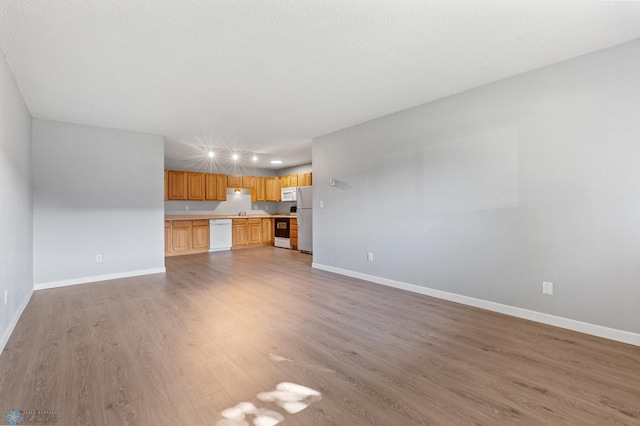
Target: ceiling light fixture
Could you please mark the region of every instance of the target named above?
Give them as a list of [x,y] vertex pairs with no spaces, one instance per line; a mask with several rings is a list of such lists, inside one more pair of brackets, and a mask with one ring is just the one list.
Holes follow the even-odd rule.
[[282,164],[282,161],[280,160],[271,160],[270,163],[273,164]]
[[209,150],[207,154],[209,158],[213,158],[215,155],[214,151],[210,150]]
[[232,156],[233,161],[234,160],[238,160],[239,159],[239,155],[236,153],[235,152]]
[[257,162],[258,158],[256,155],[253,155],[252,160],[255,162]]

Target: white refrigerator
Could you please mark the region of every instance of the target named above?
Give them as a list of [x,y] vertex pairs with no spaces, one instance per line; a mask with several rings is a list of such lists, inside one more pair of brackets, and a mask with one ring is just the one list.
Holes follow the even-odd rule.
[[312,221],[313,203],[311,186],[304,187],[299,187],[297,191],[297,211],[298,233],[298,249],[302,252],[311,254],[313,250],[312,229],[313,231]]

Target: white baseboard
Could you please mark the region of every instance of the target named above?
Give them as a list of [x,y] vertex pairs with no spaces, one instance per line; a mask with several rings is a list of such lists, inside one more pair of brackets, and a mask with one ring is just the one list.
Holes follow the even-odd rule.
[[533,321],[566,329],[629,344],[640,347],[640,334],[610,328],[547,314],[461,295],[456,294],[375,276],[313,262],[313,268],[364,280],[383,285],[413,292],[496,312]]
[[2,335],[0,339],[0,354],[2,353],[6,345],[18,322],[21,316],[32,296],[34,290],[30,290],[26,297],[24,299],[19,306],[15,314]]
[[163,267],[162,268],[158,268],[125,272],[121,273],[110,274],[95,276],[84,277],[66,280],[57,281],[42,283],[34,284],[34,290],[41,290],[74,285],[81,284],[124,278],[160,273],[165,273],[167,268]]

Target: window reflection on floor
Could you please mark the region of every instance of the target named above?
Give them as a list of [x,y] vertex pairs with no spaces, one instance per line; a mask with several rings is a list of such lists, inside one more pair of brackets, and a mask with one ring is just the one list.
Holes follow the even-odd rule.
[[[321,393],[313,389],[298,384],[287,382],[283,382],[278,384],[274,390],[266,392],[262,392],[257,395],[258,399],[267,403],[274,403],[290,414],[295,414],[305,409],[315,402],[322,399]],[[241,402],[233,407],[228,408],[219,413],[222,418],[217,421],[216,426],[250,426],[249,419],[254,426],[274,426],[283,421],[284,417],[280,412],[263,408],[258,408],[254,404],[247,402]]]

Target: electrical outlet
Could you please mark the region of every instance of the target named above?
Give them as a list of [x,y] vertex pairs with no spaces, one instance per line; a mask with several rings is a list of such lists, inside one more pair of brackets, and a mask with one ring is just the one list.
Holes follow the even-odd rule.
[[368,252],[367,254],[367,258],[368,262],[372,262],[374,261],[373,258],[373,254],[372,252]]
[[190,210],[190,206],[189,205],[185,205],[185,211],[189,211]]
[[324,202],[325,201],[321,200],[319,202],[319,206],[322,210],[324,207]]
[[553,295],[553,283],[549,282],[543,282],[543,295]]
[[8,303],[8,290],[5,290],[4,295],[4,305],[7,305]]
[[103,262],[103,258],[101,254],[97,254],[99,255],[96,255],[96,263],[101,263]]

